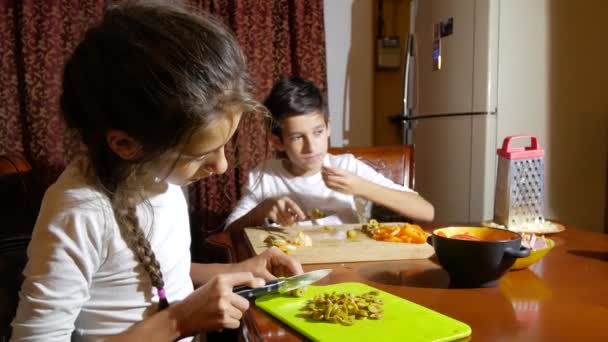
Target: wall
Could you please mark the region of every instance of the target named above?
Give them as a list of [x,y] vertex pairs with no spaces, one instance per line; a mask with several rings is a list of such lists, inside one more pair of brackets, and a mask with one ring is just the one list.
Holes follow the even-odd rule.
[[547,0],[549,41],[549,67],[548,109],[550,117],[548,128],[548,139],[550,159],[546,167],[552,171],[546,183],[551,192],[548,205],[551,213],[561,220],[575,226],[599,231],[603,230],[605,217],[608,128],[608,45],[606,39],[605,17],[608,12],[608,2],[604,0],[587,0],[581,1],[559,0]]
[[572,226],[598,231],[602,231],[604,227],[606,200],[607,145],[608,87],[604,84],[608,78],[608,47],[605,43],[603,17],[608,11],[608,2],[601,0],[572,1],[566,0],[502,0],[501,5],[498,106],[499,110],[498,144],[502,144],[502,138],[507,135],[521,133],[532,133],[538,136],[541,144],[546,149],[545,166],[546,216]]
[[[502,0],[499,6],[499,26],[498,85],[498,111],[496,148],[502,146],[504,138],[509,135],[528,134],[536,136],[542,147],[546,149],[547,153],[545,157],[545,175],[546,179],[550,177],[552,171],[548,163],[551,159],[551,152],[553,148],[548,140],[549,108],[548,100],[549,68],[550,53],[548,49],[548,29],[547,4],[548,0]],[[549,203],[552,187],[545,186],[545,200]],[[555,213],[546,204],[546,216],[552,218],[556,217]]]
[[337,147],[346,145],[353,146],[370,146],[373,142],[373,38],[372,17],[374,0],[325,0],[324,7],[326,42],[328,91],[328,101],[332,130],[330,140],[331,146]]
[[[400,113],[402,109],[403,93],[403,71],[407,40],[407,35],[409,31],[410,2],[407,0],[384,0],[383,8],[385,27],[385,35],[399,35],[401,44],[401,59],[402,63],[400,68],[395,70],[381,70],[375,69],[374,74],[374,145],[387,145],[400,144],[402,140],[400,127],[390,121],[390,116]],[[378,11],[377,4],[379,0],[374,0],[374,32],[376,32]]]

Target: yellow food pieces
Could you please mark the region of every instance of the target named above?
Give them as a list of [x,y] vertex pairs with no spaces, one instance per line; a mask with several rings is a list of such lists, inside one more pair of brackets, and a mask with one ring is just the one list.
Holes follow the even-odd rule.
[[364,227],[364,231],[370,235],[374,239],[380,241],[414,243],[420,244],[426,242],[427,235],[422,228],[418,225],[406,223],[398,225],[387,225],[379,223],[373,219]]
[[327,216],[325,212],[324,213],[321,209],[315,208],[311,210],[311,215],[310,215],[312,219],[318,219],[323,218]]
[[293,242],[295,245],[302,246],[312,246],[312,240],[310,236],[306,234],[301,231],[299,231],[296,236],[296,237]]
[[289,292],[290,295],[296,297],[301,297],[305,295],[307,288],[308,287],[300,287],[302,288],[295,289]]
[[315,320],[336,323],[348,326],[355,324],[355,320],[366,319],[368,318],[377,320],[383,318],[384,312],[382,306],[384,303],[382,299],[378,297],[378,292],[371,291],[360,295],[353,295],[349,293],[326,293],[316,296],[307,302],[302,314],[305,317]]
[[336,228],[335,230],[335,227],[329,226],[323,226],[323,230],[329,232],[335,232]]
[[270,246],[275,246],[277,247],[287,254],[290,254],[297,250],[297,247],[302,246],[312,246],[312,240],[310,236],[306,234],[301,231],[299,231],[294,239],[289,239],[278,236],[273,235],[269,235],[264,241]]
[[357,232],[354,230],[348,230],[347,232],[347,236],[349,239],[353,239],[357,236]]

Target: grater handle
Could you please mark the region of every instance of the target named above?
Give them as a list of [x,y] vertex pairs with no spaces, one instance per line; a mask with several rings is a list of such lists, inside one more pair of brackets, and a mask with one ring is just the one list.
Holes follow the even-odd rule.
[[510,144],[512,140],[529,138],[530,140],[531,138],[531,147],[525,149],[528,150],[538,150],[539,148],[538,140],[536,136],[528,135],[515,135],[513,136],[509,136],[505,138],[503,142],[502,151],[506,152],[507,153],[514,152],[516,148],[511,148]]

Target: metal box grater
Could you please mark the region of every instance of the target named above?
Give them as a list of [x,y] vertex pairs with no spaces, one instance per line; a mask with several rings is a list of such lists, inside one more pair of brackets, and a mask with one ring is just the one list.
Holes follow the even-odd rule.
[[[505,137],[502,147],[496,151],[499,157],[496,184],[494,215],[494,222],[509,227],[516,227],[526,223],[544,223],[544,150],[540,148],[536,137],[524,135]],[[529,138],[532,146],[524,147],[511,147],[512,140]]]

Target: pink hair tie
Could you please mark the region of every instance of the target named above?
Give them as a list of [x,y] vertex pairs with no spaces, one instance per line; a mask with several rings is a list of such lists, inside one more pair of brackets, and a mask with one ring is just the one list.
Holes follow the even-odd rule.
[[158,289],[158,294],[159,298],[164,299],[166,299],[166,293],[164,289],[165,288],[160,288],[162,289]]

